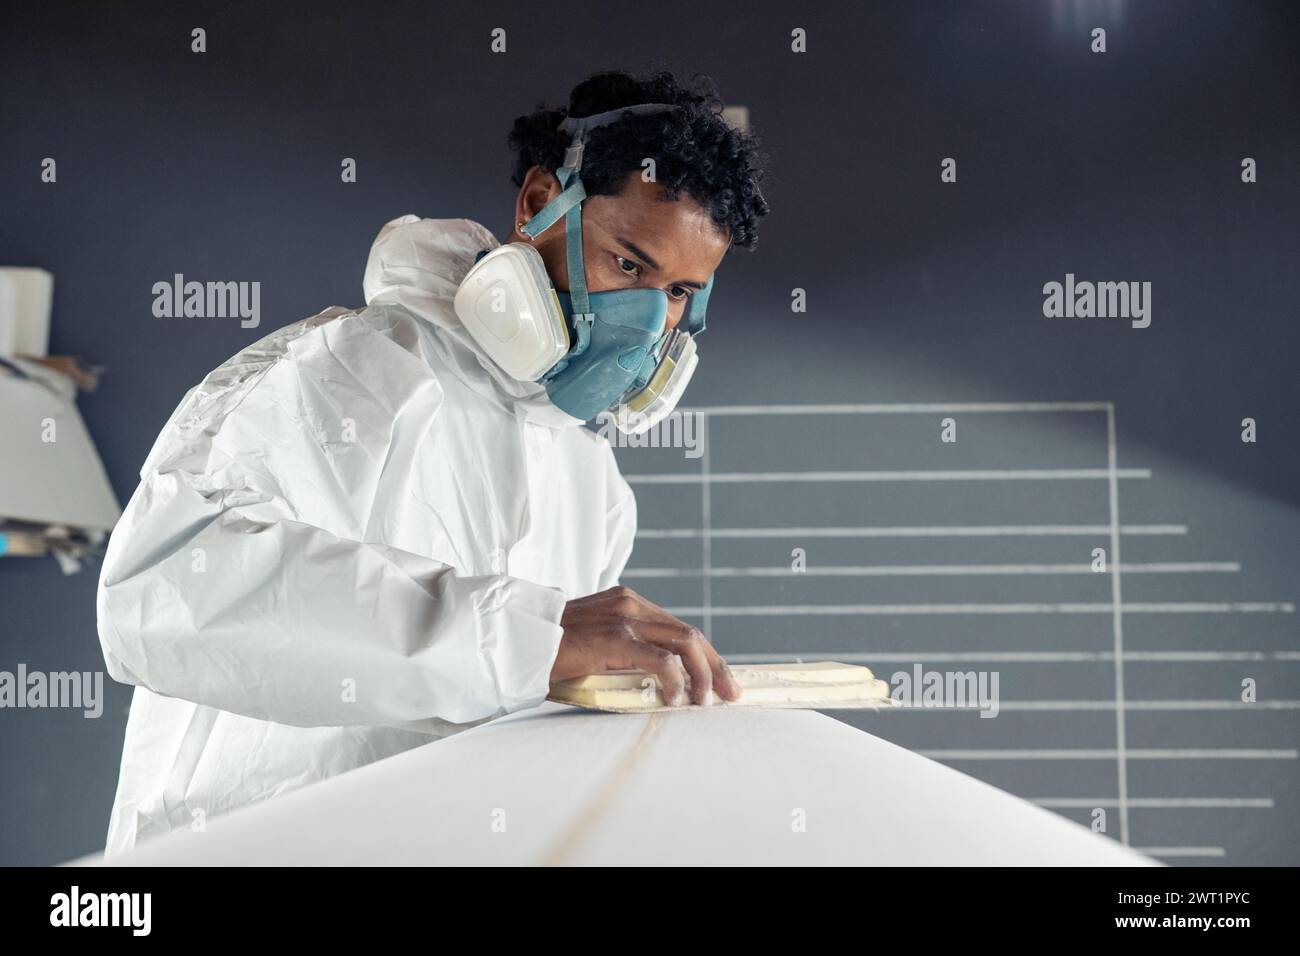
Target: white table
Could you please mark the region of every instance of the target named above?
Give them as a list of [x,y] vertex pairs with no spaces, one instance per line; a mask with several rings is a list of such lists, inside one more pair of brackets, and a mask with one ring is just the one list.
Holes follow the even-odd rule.
[[1154,865],[1154,861],[1030,803],[824,715],[812,711],[709,708],[635,715],[598,714],[549,703],[209,821],[206,832],[181,831],[143,844],[112,862],[123,865],[737,864],[952,865]]

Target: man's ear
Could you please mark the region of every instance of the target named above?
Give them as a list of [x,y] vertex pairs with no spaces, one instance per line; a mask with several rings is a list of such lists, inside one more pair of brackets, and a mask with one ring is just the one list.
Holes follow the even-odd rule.
[[539,165],[535,165],[529,169],[518,197],[517,210],[519,221],[526,221],[539,212],[553,199],[563,191],[558,180],[553,172]]

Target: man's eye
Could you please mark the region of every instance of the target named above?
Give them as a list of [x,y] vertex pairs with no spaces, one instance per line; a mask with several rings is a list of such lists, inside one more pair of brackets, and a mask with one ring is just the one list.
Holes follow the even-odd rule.
[[635,277],[639,277],[640,273],[640,267],[636,263],[621,256],[615,256],[618,266],[625,274]]
[[670,297],[679,301],[683,301],[689,298],[694,293],[689,289],[682,286],[672,286],[669,291]]

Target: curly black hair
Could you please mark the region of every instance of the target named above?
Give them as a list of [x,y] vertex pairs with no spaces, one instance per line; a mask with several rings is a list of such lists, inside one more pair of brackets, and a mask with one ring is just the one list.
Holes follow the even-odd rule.
[[764,174],[763,159],[755,137],[728,124],[721,115],[723,103],[713,80],[698,74],[688,84],[665,70],[639,78],[625,72],[602,72],[590,76],[573,89],[567,107],[555,108],[539,103],[536,112],[515,119],[508,141],[517,158],[512,181],[522,187],[527,172],[535,164],[553,172],[561,166],[571,137],[557,128],[568,115],[580,117],[644,103],[672,103],[680,108],[659,114],[627,115],[616,122],[588,132],[581,175],[588,196],[620,194],[628,173],[641,171],[644,158],[655,159],[657,180],[673,201],[684,192],[709,211],[714,222],[730,234],[732,247],[754,248],[758,220],[770,211],[758,185]]

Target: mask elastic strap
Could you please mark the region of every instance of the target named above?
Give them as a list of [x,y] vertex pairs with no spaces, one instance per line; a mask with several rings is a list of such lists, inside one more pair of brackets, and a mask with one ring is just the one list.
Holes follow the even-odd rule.
[[[569,275],[569,294],[573,308],[575,321],[590,323],[595,320],[590,310],[583,252],[583,236],[581,212],[581,202],[570,206],[565,214],[566,226],[566,259]],[[578,169],[565,166],[561,171],[561,182],[565,185],[567,178],[581,186]]]
[[[526,223],[522,226],[521,231],[534,240],[572,208],[582,202],[586,197],[585,190],[580,178],[574,177],[564,190]],[[557,178],[564,170],[563,166],[557,173]]]
[[562,217],[566,219],[566,257],[569,280],[569,294],[572,305],[579,350],[585,350],[594,316],[591,312],[583,256],[581,205],[586,196],[580,177],[586,136],[589,131],[618,121],[628,114],[645,115],[671,111],[677,108],[674,104],[650,103],[618,108],[585,117],[567,117],[558,127],[560,131],[573,134],[573,139],[566,151],[563,166],[555,172],[564,191],[525,224],[522,231],[534,239]]

